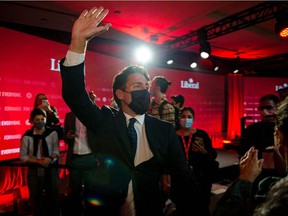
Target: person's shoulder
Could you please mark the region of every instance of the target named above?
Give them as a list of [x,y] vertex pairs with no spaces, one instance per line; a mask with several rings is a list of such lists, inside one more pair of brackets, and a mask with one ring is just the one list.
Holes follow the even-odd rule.
[[26,130],[24,134],[23,133],[22,137],[27,136],[33,136],[33,131],[30,127],[30,129]]
[[162,101],[160,105],[164,107],[168,107],[171,108],[171,106],[174,110],[174,106],[166,99]]
[[163,110],[174,110],[175,113],[175,108],[174,107],[169,101],[165,100],[160,104],[160,108],[161,106]]
[[49,126],[46,126],[45,129],[45,134],[46,136],[50,135],[55,132],[56,136],[57,135],[57,131],[53,128]]
[[145,116],[146,114],[145,119],[146,117],[146,123],[147,121],[149,122],[153,122],[153,124],[156,124],[160,126],[160,127],[163,126],[168,126],[172,125],[172,126],[174,125],[170,122],[165,120],[160,119],[156,117],[146,113]]
[[113,116],[117,114],[118,112],[119,114],[119,110],[112,107],[108,105],[103,105],[101,109],[102,112],[106,114],[112,114]]
[[196,128],[196,132],[203,133],[207,133],[204,129]]

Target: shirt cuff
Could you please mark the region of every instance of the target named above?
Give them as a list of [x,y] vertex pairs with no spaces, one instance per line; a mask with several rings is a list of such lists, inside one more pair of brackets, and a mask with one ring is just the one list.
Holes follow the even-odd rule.
[[64,66],[69,67],[78,65],[84,62],[85,55],[86,54],[82,53],[81,54],[73,52],[69,50],[68,49],[65,60],[63,64]]

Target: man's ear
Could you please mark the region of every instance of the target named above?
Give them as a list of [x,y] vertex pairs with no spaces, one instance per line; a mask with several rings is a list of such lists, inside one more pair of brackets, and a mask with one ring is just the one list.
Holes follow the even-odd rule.
[[124,93],[121,89],[117,89],[116,91],[116,95],[119,100],[122,100],[124,97]]

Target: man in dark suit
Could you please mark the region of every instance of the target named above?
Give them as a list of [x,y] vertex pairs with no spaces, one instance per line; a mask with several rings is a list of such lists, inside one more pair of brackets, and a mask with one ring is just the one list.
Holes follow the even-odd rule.
[[[74,215],[82,216],[84,214],[83,197],[85,203],[86,211],[90,204],[88,198],[93,191],[93,181],[96,177],[98,162],[96,155],[97,140],[94,134],[83,125],[76,117],[73,112],[69,112],[65,115],[64,126],[64,142],[68,145],[67,158],[66,163],[69,169],[69,187],[71,191],[71,200],[71,205],[67,210]],[[96,95],[91,91],[89,94],[91,100],[94,101]]]
[[[97,156],[99,163],[95,180],[94,196],[92,197],[97,205],[94,215],[98,215],[153,216],[159,216],[164,215],[159,183],[164,171],[168,171],[171,176],[171,193],[179,215],[185,215],[185,211],[194,211],[190,214],[196,215],[197,211],[201,215],[197,201],[198,186],[192,171],[187,164],[184,154],[172,124],[157,119],[149,115],[145,114],[149,106],[150,101],[149,86],[149,77],[144,67],[132,66],[125,68],[114,78],[113,89],[113,95],[119,107],[119,111],[107,106],[99,107],[90,100],[85,90],[84,65],[85,52],[88,41],[96,35],[108,30],[112,24],[98,25],[109,12],[101,7],[83,11],[73,26],[71,43],[65,59],[61,61],[62,90],[63,98],[72,111],[82,123],[97,136]],[[133,136],[137,138],[136,147],[131,145],[135,142],[129,138],[127,126],[129,124],[129,132],[131,119],[135,119]]]

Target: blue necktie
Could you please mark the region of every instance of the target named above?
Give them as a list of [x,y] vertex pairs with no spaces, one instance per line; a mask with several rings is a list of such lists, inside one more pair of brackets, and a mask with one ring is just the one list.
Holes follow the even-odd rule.
[[136,131],[134,127],[134,124],[137,120],[135,118],[131,118],[129,122],[128,129],[128,133],[129,139],[131,146],[131,150],[133,158],[135,157],[137,146],[137,135]]

